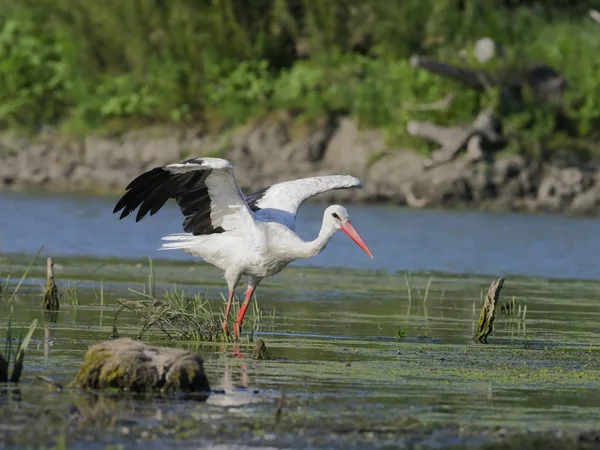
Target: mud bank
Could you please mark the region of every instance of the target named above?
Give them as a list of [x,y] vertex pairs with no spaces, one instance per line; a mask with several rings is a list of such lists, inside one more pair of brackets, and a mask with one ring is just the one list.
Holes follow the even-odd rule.
[[56,190],[110,192],[122,190],[133,177],[149,168],[194,156],[219,156],[229,159],[234,165],[238,181],[246,191],[257,190],[267,185],[286,179],[332,173],[351,174],[364,180],[364,189],[359,191],[329,193],[323,200],[388,202],[415,207],[448,207],[562,212],[580,214],[598,214],[600,210],[600,168],[563,165],[541,162],[529,162],[517,155],[495,155],[474,161],[466,151],[450,162],[426,169],[426,156],[410,150],[388,146],[383,135],[376,130],[360,129],[355,121],[349,118],[330,118],[309,124],[299,122],[284,114],[248,126],[217,133],[207,133],[198,128],[151,127],[117,134],[70,139],[47,134],[31,138],[0,137],[0,189],[17,189],[40,188]]

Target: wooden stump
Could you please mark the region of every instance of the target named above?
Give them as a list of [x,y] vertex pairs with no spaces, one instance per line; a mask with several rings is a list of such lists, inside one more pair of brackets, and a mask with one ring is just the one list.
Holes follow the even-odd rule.
[[58,311],[60,307],[58,297],[58,292],[55,280],[53,262],[52,258],[47,258],[47,281],[46,290],[43,301],[42,306],[45,309],[49,311]]
[[500,292],[503,286],[504,278],[501,278],[491,283],[483,304],[475,333],[475,340],[480,343],[487,343],[487,338],[493,330],[493,323],[495,318],[496,308],[500,296]]
[[126,338],[103,342],[91,346],[86,354],[85,359],[71,384],[72,387],[88,389],[106,389],[110,388],[138,392],[150,392],[154,391],[173,392],[203,392],[208,393],[210,389],[203,367],[203,361],[199,355],[183,349],[151,346],[144,343]]

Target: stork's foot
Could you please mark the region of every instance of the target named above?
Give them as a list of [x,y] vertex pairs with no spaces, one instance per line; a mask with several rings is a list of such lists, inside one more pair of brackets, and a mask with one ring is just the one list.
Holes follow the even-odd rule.
[[229,337],[230,333],[228,328],[227,321],[225,320],[222,322],[222,326],[225,337]]
[[240,323],[236,321],[234,324],[234,338],[238,340],[241,334],[241,323]]

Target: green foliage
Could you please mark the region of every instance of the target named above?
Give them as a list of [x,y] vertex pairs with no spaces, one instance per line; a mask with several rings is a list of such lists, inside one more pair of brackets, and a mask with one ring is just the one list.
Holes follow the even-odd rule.
[[[408,120],[430,120],[449,125],[468,121],[484,106],[493,106],[504,116],[508,128],[525,147],[559,141],[554,111],[531,100],[518,110],[501,102],[499,92],[476,93],[448,80],[411,67],[407,59],[414,53],[426,53],[449,62],[464,64],[457,56],[461,48],[471,49],[475,40],[486,35],[508,48],[511,68],[533,61],[548,63],[565,76],[569,86],[565,101],[569,136],[591,141],[600,128],[600,83],[596,82],[600,67],[600,27],[585,16],[594,1],[566,1],[457,0],[260,0],[250,3],[240,0],[18,0],[0,0],[0,127],[24,127],[35,130],[48,123],[85,130],[116,120],[185,122],[209,119],[213,113],[235,125],[282,107],[312,118],[333,111],[355,115],[362,124],[384,128],[392,141],[410,142],[405,130]],[[422,112],[415,106],[440,100],[452,91],[457,95],[449,110]],[[504,63],[496,61],[483,66],[498,71]]]
[[213,66],[214,73],[209,73],[209,78],[214,81],[209,83],[205,91],[206,105],[219,110],[234,123],[240,123],[253,116],[265,113],[268,107],[270,94],[272,90],[272,81],[268,69],[268,63],[264,61],[243,61],[229,73],[222,73],[217,66]]
[[61,49],[55,42],[36,35],[34,26],[31,22],[14,18],[0,18],[0,125],[13,126],[24,124],[35,126],[54,121],[61,117],[63,110],[69,102],[68,96],[69,78],[67,66],[61,54]]

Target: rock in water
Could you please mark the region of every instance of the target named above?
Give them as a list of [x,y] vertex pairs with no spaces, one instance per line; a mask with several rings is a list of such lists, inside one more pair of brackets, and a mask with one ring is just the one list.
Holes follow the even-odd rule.
[[270,356],[268,351],[266,345],[262,339],[259,339],[255,345],[252,354],[252,359],[270,359]]
[[83,363],[71,384],[72,387],[87,389],[102,389],[113,388],[137,392],[161,391],[166,392],[208,392],[210,388],[203,367],[203,361],[199,355],[182,349],[153,346],[126,338],[98,343],[88,349]]

